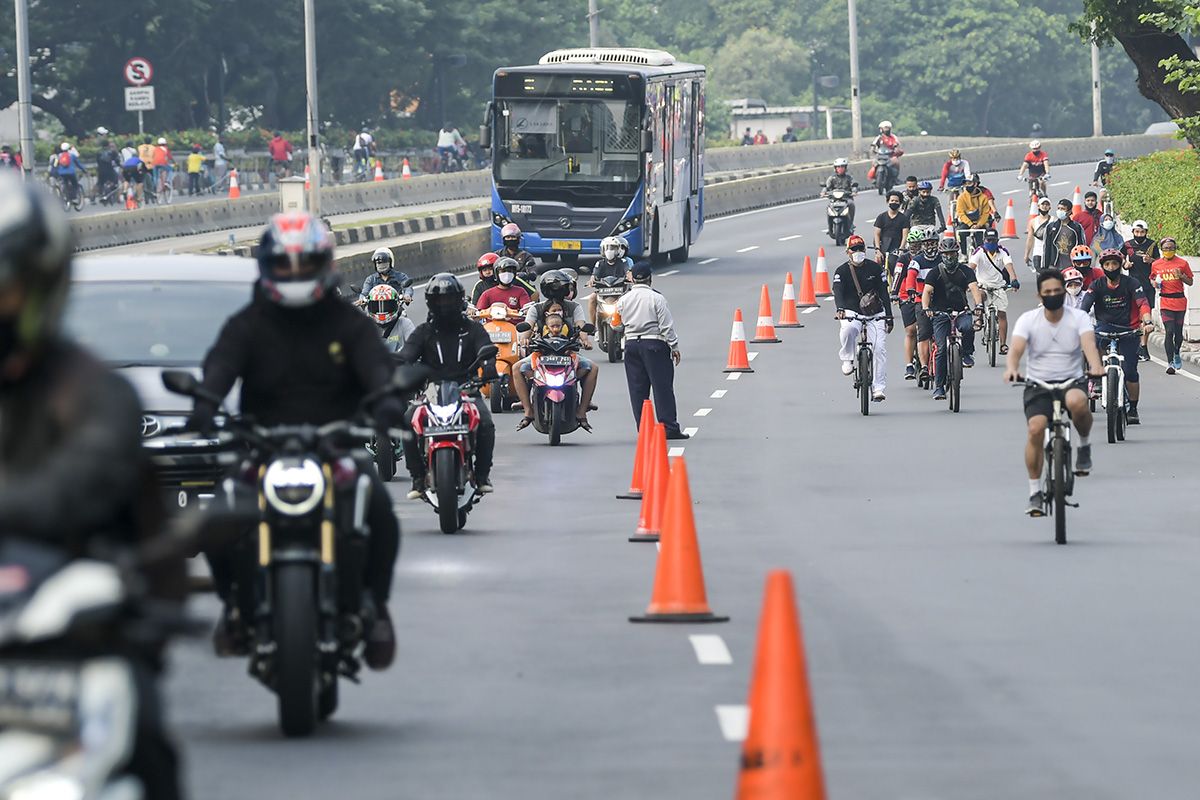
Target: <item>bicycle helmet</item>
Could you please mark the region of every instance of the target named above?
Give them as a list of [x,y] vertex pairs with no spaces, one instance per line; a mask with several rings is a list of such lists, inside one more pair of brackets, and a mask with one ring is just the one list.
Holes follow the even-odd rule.
[[375,250],[372,256],[372,262],[377,272],[382,275],[386,275],[390,273],[394,266],[394,256],[392,252],[389,248],[380,248]]
[[398,292],[389,285],[381,284],[372,288],[368,296],[367,311],[378,326],[383,327],[393,322],[398,318],[400,311],[400,297]]
[[26,184],[16,177],[7,174],[0,177],[0,201],[5,211],[0,217],[0,289],[18,288],[23,296],[20,305],[3,322],[11,327],[12,335],[0,338],[0,362],[16,352],[33,353],[58,333],[69,284],[72,246],[70,229],[60,209],[30,182]]
[[1063,271],[1063,275],[1064,283],[1068,284],[1076,281],[1082,284],[1083,280],[1083,275],[1079,270],[1073,267],[1070,267]]
[[906,243],[910,246],[914,245],[918,245],[925,241],[926,235],[924,230],[919,227],[914,227],[909,233],[906,239]]
[[500,257],[496,253],[490,252],[479,257],[476,263],[477,270],[481,278],[485,280],[490,280],[494,275],[495,266]]
[[501,232],[501,238],[505,246],[515,248],[520,246],[522,238],[522,232],[518,225],[510,222],[502,227]]
[[959,253],[959,246],[956,240],[952,238],[943,238],[939,240],[937,247],[938,252],[944,255],[952,253],[957,256]]
[[160,137],[157,141],[158,146],[159,145],[166,145],[167,143],[166,139],[164,137]]
[[1040,150],[1041,144],[1040,140],[1032,140],[1029,145],[1031,151],[1036,152]]
[[572,281],[561,270],[551,270],[543,274],[540,285],[540,294],[547,300],[566,301]]
[[257,257],[260,271],[260,284],[270,300],[286,307],[299,307],[311,305],[322,298],[336,285],[337,279],[333,264],[333,241],[328,229],[319,219],[306,212],[279,213],[272,217],[260,240]]
[[439,273],[431,278],[426,286],[425,297],[428,310],[428,321],[436,329],[448,330],[458,327],[464,318],[463,314],[465,305],[465,290],[457,278],[449,273]]
[[[495,273],[499,282],[503,286],[511,286],[515,280],[516,275],[519,270],[519,265],[517,261],[510,257],[501,257],[495,263]],[[505,280],[505,276],[508,276],[508,280]]]
[[931,182],[926,180],[927,181],[920,181],[917,186],[918,191],[932,191],[933,187]]
[[622,250],[627,248],[627,246],[623,246],[620,239],[614,236],[610,236],[605,238],[600,242],[599,251],[603,259],[609,262],[614,262],[623,257]]
[[949,158],[952,160],[956,160],[961,158],[961,152],[957,147],[949,151]]
[[1090,247],[1081,244],[1074,246],[1070,252],[1070,261],[1074,264],[1086,263],[1090,264],[1093,258],[1093,253]]
[[1106,262],[1116,260],[1120,266],[1124,264],[1124,256],[1121,251],[1113,248],[1102,250],[1099,257],[1099,262],[1102,268]]

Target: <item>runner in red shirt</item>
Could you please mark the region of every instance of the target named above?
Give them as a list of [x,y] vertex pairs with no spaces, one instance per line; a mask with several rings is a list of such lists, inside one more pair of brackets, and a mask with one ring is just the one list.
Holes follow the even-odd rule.
[[1162,257],[1153,262],[1151,269],[1151,280],[1158,288],[1158,293],[1160,312],[1165,331],[1165,350],[1168,363],[1167,374],[1173,374],[1183,366],[1180,351],[1183,339],[1183,323],[1187,308],[1186,286],[1193,285],[1194,278],[1192,270],[1186,260],[1176,255],[1176,239],[1165,237],[1158,243]]

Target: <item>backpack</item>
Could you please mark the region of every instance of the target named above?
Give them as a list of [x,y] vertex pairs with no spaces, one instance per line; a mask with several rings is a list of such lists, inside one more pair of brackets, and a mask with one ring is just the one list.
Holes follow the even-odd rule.
[[71,166],[72,158],[70,152],[64,151],[58,156],[58,163],[59,167],[66,168]]

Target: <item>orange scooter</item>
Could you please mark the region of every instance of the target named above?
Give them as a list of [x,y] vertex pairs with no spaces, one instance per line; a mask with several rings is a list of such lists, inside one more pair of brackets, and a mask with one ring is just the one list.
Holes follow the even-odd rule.
[[512,369],[519,359],[517,350],[518,338],[516,324],[525,318],[520,314],[503,303],[492,303],[488,309],[477,311],[476,315],[484,325],[492,343],[497,346],[496,367],[499,378],[481,387],[483,394],[489,398],[490,409],[493,414],[501,413],[520,402],[512,388]]

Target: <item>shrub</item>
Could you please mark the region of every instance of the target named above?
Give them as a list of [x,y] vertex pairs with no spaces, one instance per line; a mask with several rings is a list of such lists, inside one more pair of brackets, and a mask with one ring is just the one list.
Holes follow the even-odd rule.
[[1119,163],[1114,167],[1109,184],[1114,206],[1124,220],[1145,219],[1149,225],[1149,235],[1156,240],[1169,235],[1177,239],[1181,253],[1200,254],[1200,154],[1189,148],[1184,150],[1167,150]]

